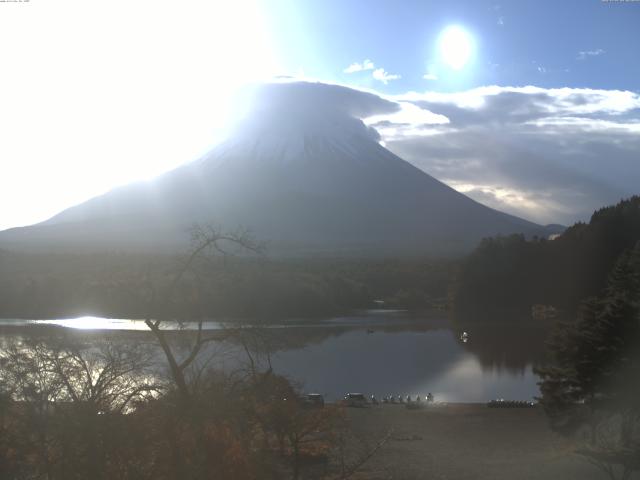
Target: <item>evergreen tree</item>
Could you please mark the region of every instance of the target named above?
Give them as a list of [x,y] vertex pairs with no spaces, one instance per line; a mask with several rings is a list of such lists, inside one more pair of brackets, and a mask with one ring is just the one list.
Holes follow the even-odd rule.
[[622,478],[628,478],[634,470],[640,470],[640,242],[635,248],[622,254],[612,270],[602,295],[585,302],[576,321],[559,323],[549,343],[552,364],[538,370],[542,395],[541,402],[550,418],[554,429],[567,435],[586,430],[585,445],[578,451],[604,470],[613,478],[617,478],[615,465],[620,467]]
[[568,229],[558,238],[551,240],[537,238],[527,239],[521,235],[485,239],[461,264],[453,291],[453,305],[457,314],[472,319],[477,319],[484,315],[490,319],[498,314],[508,314],[510,318],[527,316],[534,304],[552,305],[570,315],[575,315],[582,300],[600,294],[605,287],[607,276],[624,250],[632,249],[640,239],[640,196],[634,196],[615,205],[600,209],[593,214],[588,224],[578,223]]

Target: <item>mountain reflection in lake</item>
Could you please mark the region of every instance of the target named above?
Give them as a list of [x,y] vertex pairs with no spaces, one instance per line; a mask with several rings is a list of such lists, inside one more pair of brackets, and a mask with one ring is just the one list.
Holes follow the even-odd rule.
[[[472,337],[466,345],[459,341],[457,333],[449,329],[406,329],[369,333],[364,328],[339,332],[319,342],[277,352],[271,360],[274,369],[302,381],[307,390],[313,390],[334,399],[342,396],[346,391],[356,391],[381,397],[390,394],[414,395],[432,392],[440,401],[479,402],[499,397],[526,400],[538,395],[537,378],[532,371],[533,357],[525,359],[514,345],[504,335],[501,340],[508,343],[503,351],[493,343],[475,343]],[[519,353],[515,356],[510,355],[510,351]]]
[[[387,395],[425,395],[432,391],[437,401],[482,402],[495,398],[530,400],[539,393],[531,366],[541,360],[545,333],[544,329],[524,326],[508,327],[466,327],[469,336],[466,343],[460,340],[461,332],[452,330],[444,319],[428,319],[410,318],[397,314],[373,313],[312,323],[288,324],[262,330],[272,369],[297,381],[307,391],[322,393],[330,400],[340,399],[346,392],[356,391],[379,397]],[[109,319],[92,319],[92,325],[100,325],[100,331],[82,331],[88,338],[107,335],[115,340],[137,336],[144,342],[153,341],[149,334],[128,330],[126,320],[111,321],[109,329],[102,326]],[[226,354],[217,356],[218,366],[231,369],[241,361],[245,350],[238,344],[221,342],[209,348]],[[1,321],[3,335],[19,335],[34,328],[32,322]],[[55,321],[57,325],[78,326],[80,320],[71,321]],[[211,322],[210,327],[221,326]]]

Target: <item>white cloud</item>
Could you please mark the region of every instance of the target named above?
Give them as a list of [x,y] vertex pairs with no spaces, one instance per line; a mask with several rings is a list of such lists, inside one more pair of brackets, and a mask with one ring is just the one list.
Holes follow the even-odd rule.
[[505,22],[504,21],[504,17],[502,16],[500,16],[497,21],[497,24],[501,26],[503,26]]
[[[375,129],[384,137],[385,141],[390,141],[403,138],[407,136],[425,136],[438,133],[437,126],[449,123],[449,119],[446,116],[434,113],[409,102],[398,102],[399,109],[395,112],[376,115],[366,118],[365,123],[368,125],[375,125]],[[426,128],[433,125],[432,129]]]
[[[45,16],[22,35],[19,27],[0,18],[0,38],[15,36],[31,49],[28,56],[43,61],[24,73],[18,67],[24,61],[10,49],[0,53],[0,58],[13,67],[5,81],[8,88],[0,94],[0,126],[6,137],[0,145],[0,158],[14,159],[0,181],[0,204],[21,206],[7,211],[0,217],[0,228],[37,221],[121,183],[165,170],[192,158],[211,145],[211,111],[217,111],[231,86],[218,83],[228,69],[199,61],[207,55],[208,29],[186,32],[180,47],[171,49],[160,29],[149,39],[163,47],[150,65],[140,72],[137,59],[144,46],[121,41],[115,50],[123,55],[117,59],[105,56],[114,46],[88,44],[93,53],[87,57],[91,70],[75,62],[75,57],[59,57],[66,47],[86,49],[73,40],[82,32],[73,31],[47,47],[30,40],[33,28],[49,28]],[[489,206],[542,223],[566,223],[587,219],[593,210],[640,191],[640,94],[631,91],[576,88],[507,87],[491,85],[458,92],[411,92],[393,97],[343,86],[315,87],[316,102],[305,108],[337,104],[346,115],[365,119],[366,125],[378,131],[388,148],[429,174]],[[365,60],[356,67],[384,83],[399,78]],[[111,73],[115,63],[123,62],[136,74],[124,80]],[[167,67],[174,64],[201,75],[185,76]],[[267,50],[254,53],[249,43],[246,51],[270,63]],[[182,52],[204,45],[187,59]],[[139,24],[131,19],[129,41]],[[86,28],[102,28],[102,17]],[[64,73],[53,63],[66,60]],[[170,93],[188,91],[186,100]],[[223,66],[234,65],[230,54]],[[35,81],[47,73],[47,83]],[[137,21],[145,15],[137,11]]]
[[594,209],[640,192],[640,94],[628,91],[569,88],[547,89],[533,86],[517,87],[486,86],[466,91],[450,93],[423,92],[386,97],[402,104],[408,101],[434,115],[433,119],[447,118],[448,122],[427,122],[417,115],[413,118],[405,114],[400,121],[401,110],[390,115],[379,115],[371,125],[379,131],[386,146],[406,160],[476,200],[492,207],[542,223],[570,223],[588,219]]
[[438,76],[435,74],[431,73],[427,73],[423,75],[423,79],[433,81],[438,80]]
[[371,70],[375,68],[374,64],[370,59],[366,59],[361,63],[354,62],[342,71],[348,74],[364,71]]
[[586,51],[582,51],[578,52],[577,60],[584,60],[588,58],[588,57],[599,56],[605,53],[606,52],[602,49],[595,49],[597,50]]
[[[545,115],[562,115],[574,113],[583,115],[590,114],[623,114],[635,109],[640,109],[640,95],[630,91],[581,88],[543,88],[534,86],[514,87],[505,87],[492,85],[459,92],[448,93],[434,92],[417,93],[413,92],[393,97],[394,99],[432,104],[451,104],[462,109],[473,110],[485,109],[488,103],[497,103],[506,97],[520,100],[524,105],[528,105],[532,100],[536,100],[535,108],[543,111]],[[519,110],[515,109],[508,112],[505,108],[505,113],[517,114]]]
[[390,81],[398,79],[402,77],[399,75],[387,73],[384,68],[376,68],[373,62],[369,59],[365,59],[362,63],[355,62],[348,66],[343,72],[348,74],[372,70],[372,78],[381,82],[386,85]]
[[[578,220],[587,220],[594,210],[640,191],[640,94],[629,91],[577,88],[505,87],[492,85],[459,92],[414,92],[396,95],[383,95],[372,90],[358,90],[338,85],[294,82],[283,91],[291,105],[311,112],[328,108],[352,118],[350,125],[378,141],[405,160],[475,200],[494,208],[543,224],[550,223],[571,224]],[[282,101],[281,89],[272,87],[264,97],[266,101]]]
[[386,85],[389,81],[396,80],[401,78],[401,76],[397,74],[391,74],[387,72],[382,68],[378,68],[373,71],[372,76],[375,79],[380,81]]

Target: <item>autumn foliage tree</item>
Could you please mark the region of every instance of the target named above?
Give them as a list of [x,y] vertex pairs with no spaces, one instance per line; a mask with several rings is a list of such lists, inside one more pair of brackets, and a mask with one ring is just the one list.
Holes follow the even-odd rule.
[[[259,247],[243,234],[225,234],[211,228],[195,230],[195,246],[177,270],[160,282],[148,282],[148,311],[144,322],[150,330],[133,341],[53,330],[32,339],[16,337],[0,349],[0,478],[62,480],[192,479],[274,480],[284,478],[348,478],[363,463],[360,459],[353,468],[331,469],[331,459],[336,442],[336,432],[344,426],[341,407],[311,408],[297,387],[271,369],[269,338],[260,327],[237,324],[211,332],[205,328],[203,312],[185,312],[173,301],[178,290],[181,298],[193,297],[195,306],[212,291],[218,263],[210,264],[207,251],[225,256],[234,248],[256,252]],[[247,359],[227,370],[216,361],[214,347],[222,342],[232,343]]]

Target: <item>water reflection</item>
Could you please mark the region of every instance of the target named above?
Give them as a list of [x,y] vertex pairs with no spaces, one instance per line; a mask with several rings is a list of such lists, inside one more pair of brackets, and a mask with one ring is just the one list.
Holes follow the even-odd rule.
[[474,354],[485,370],[505,370],[513,374],[523,374],[534,365],[541,364],[545,360],[544,345],[549,329],[543,326],[521,324],[516,326],[489,326],[475,327],[469,331],[468,341],[464,343],[464,349]]
[[146,330],[148,329],[143,320],[115,319],[110,319],[101,317],[87,316],[77,318],[49,320],[35,320],[34,323],[41,325],[55,325],[75,329],[98,330]]
[[499,397],[526,400],[538,395],[537,378],[532,372],[531,363],[510,368],[506,368],[494,358],[494,353],[502,361],[512,357],[496,352],[482,355],[491,360],[484,365],[480,357],[468,350],[474,342],[462,345],[455,332],[447,329],[413,330],[399,330],[371,335],[361,328],[341,332],[319,342],[277,352],[271,360],[275,370],[296,379],[303,379],[306,389],[323,393],[329,398],[339,398],[348,391],[360,391],[380,397],[391,394],[414,395],[434,392],[437,400],[448,401],[480,402]]
[[[266,356],[273,370],[302,383],[307,390],[322,393],[330,400],[340,398],[348,391],[360,391],[380,397],[388,395],[423,395],[432,391],[439,401],[481,402],[500,397],[511,399],[528,400],[539,393],[531,366],[543,359],[543,347],[546,331],[541,328],[521,325],[512,327],[486,327],[474,326],[464,330],[468,334],[463,339],[461,330],[451,329],[446,317],[418,318],[402,313],[363,312],[359,315],[302,323],[291,322],[254,330],[260,333],[252,348]],[[0,325],[11,325],[1,331],[3,336],[20,334],[21,329],[69,327],[89,339],[109,339],[114,342],[135,340],[152,345],[154,341],[142,320],[83,318],[40,321],[0,321]],[[212,343],[203,354],[218,368],[233,369],[246,360],[246,351],[236,340]],[[173,334],[172,342],[189,345],[189,335],[188,331]],[[205,328],[215,330],[225,327],[222,322],[206,322]],[[157,355],[158,363],[163,361],[162,355]]]
[[0,319],[0,327],[5,327],[5,331],[13,328],[37,326],[47,327],[48,326],[56,326],[74,329],[85,330],[138,330],[136,331],[148,330],[143,320],[119,319],[115,319],[91,316],[81,316],[81,317],[45,320],[19,319]]

